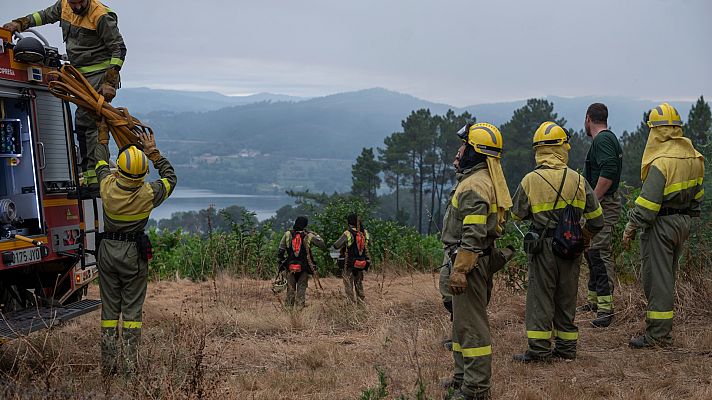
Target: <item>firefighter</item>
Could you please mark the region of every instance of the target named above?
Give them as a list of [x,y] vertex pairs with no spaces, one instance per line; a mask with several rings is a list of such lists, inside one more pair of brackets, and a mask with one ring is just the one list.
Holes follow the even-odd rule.
[[[144,134],[140,137],[142,145],[132,145],[120,150],[116,163],[118,171],[114,174],[109,170],[108,130],[103,128],[99,130],[97,152],[98,160],[96,170],[100,184],[103,207],[104,229],[101,238],[97,256],[99,272],[100,294],[102,305],[101,328],[101,352],[102,372],[105,376],[116,373],[121,366],[127,375],[135,371],[142,326],[142,308],[146,292],[148,272],[148,261],[152,256],[150,241],[144,231],[152,210],[166,200],[175,188],[177,179],[173,168],[167,159],[157,150],[153,135]],[[145,182],[150,159],[162,179],[152,182]],[[118,354],[119,325],[123,346],[123,357]]]
[[[511,212],[515,219],[531,221],[530,231],[525,238],[525,250],[528,254],[528,287],[526,303],[526,327],[528,342],[528,351],[514,356],[514,360],[522,362],[548,361],[552,356],[569,360],[575,359],[578,330],[574,323],[580,263],[584,243],[566,258],[561,256],[561,251],[555,253],[553,248],[554,236],[561,217],[569,205],[573,207],[574,215],[570,221],[577,225],[582,215],[586,220],[582,236],[589,238],[602,229],[604,223],[601,206],[586,179],[567,166],[569,150],[569,134],[554,122],[544,122],[536,131],[533,138],[535,153],[536,168],[524,177],[515,194]],[[564,239],[572,238],[571,231],[566,229]],[[555,339],[552,352],[550,341],[552,335]]]
[[327,246],[321,237],[317,234],[306,229],[308,224],[308,219],[304,216],[299,216],[295,221],[291,230],[286,231],[279,244],[278,259],[280,266],[280,272],[287,274],[287,295],[286,306],[290,308],[296,307],[302,309],[305,305],[305,297],[308,284],[309,275],[315,274],[316,268],[311,250],[312,244],[324,250],[327,250]]
[[452,335],[452,348],[454,363],[454,371],[446,399],[489,399],[492,355],[489,325],[486,308],[491,294],[493,273],[502,268],[513,252],[508,249],[506,255],[494,247],[495,241],[502,234],[506,212],[511,206],[512,202],[500,163],[503,146],[501,132],[494,126],[486,123],[466,124],[457,134],[463,141],[456,158],[457,182],[446,212],[442,234],[442,239],[451,266],[448,277],[440,284],[449,286],[448,294],[452,295],[453,322]]
[[364,274],[370,267],[370,258],[368,249],[370,245],[371,239],[370,235],[361,222],[360,219],[356,213],[352,213],[347,216],[348,228],[342,235],[333,245],[334,249],[340,250],[344,260],[342,268],[342,276],[346,294],[350,301],[360,304],[365,303],[365,295],[363,285],[363,280]]
[[641,230],[640,252],[642,261],[641,274],[645,296],[648,302],[646,316],[646,333],[633,339],[628,344],[633,348],[642,348],[654,346],[669,346],[672,342],[672,335],[675,276],[678,262],[685,242],[690,234],[691,219],[700,215],[703,196],[704,159],[688,138],[683,137],[682,121],[676,109],[667,103],[663,103],[650,111],[647,123],[650,130],[642,160],[641,170],[642,188],[629,215],[629,220],[623,235],[623,243],[626,248],[635,237],[637,230]]
[[584,172],[586,179],[591,186],[602,207],[605,227],[592,238],[589,249],[584,253],[589,269],[588,294],[588,304],[581,310],[598,312],[592,323],[596,327],[608,327],[613,320],[613,297],[615,270],[615,262],[612,249],[612,238],[614,228],[620,218],[621,208],[621,199],[618,193],[618,188],[622,170],[622,150],[616,135],[608,129],[607,119],[608,115],[608,108],[603,103],[594,103],[588,107],[585,119],[585,130],[588,136],[592,137],[593,141],[587,154]]
[[[65,43],[69,60],[108,102],[114,98],[120,82],[119,72],[123,66],[126,54],[126,47],[122,36],[118,29],[116,13],[98,0],[58,0],[55,4],[45,9],[17,19],[3,26],[11,32],[21,32],[29,28],[59,22]],[[84,187],[80,187],[79,196],[83,198],[99,197],[99,186],[94,166],[99,159],[95,153],[97,145],[97,124],[93,112],[79,107],[75,115],[75,125],[81,156],[80,168],[84,178]]]

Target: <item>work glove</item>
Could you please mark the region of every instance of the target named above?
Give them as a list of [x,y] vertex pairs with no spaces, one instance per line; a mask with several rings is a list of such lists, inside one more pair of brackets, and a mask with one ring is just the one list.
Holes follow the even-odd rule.
[[23,17],[14,20],[4,25],[3,28],[10,31],[11,33],[20,32],[24,31],[30,27],[30,19],[27,17]]
[[103,79],[102,79],[99,91],[99,94],[104,96],[105,100],[108,102],[112,101],[116,94],[116,89],[119,85],[120,78],[119,71],[116,67],[111,67],[105,71]]
[[631,222],[628,222],[624,231],[622,241],[623,247],[625,250],[629,250],[631,241],[635,239],[637,231],[637,227]]
[[477,263],[480,254],[465,249],[459,248],[452,270],[450,274],[450,290],[453,295],[459,295],[464,293],[468,286],[466,275],[474,268]]
[[110,102],[115,98],[116,94],[116,89],[112,86],[108,84],[105,83],[100,86],[98,93],[104,97],[105,101]]
[[154,136],[148,133],[141,133],[140,136],[141,143],[143,146],[143,150],[146,155],[151,161],[155,163],[159,158],[160,160],[161,155],[158,149],[157,149]]
[[108,145],[109,141],[109,128],[104,119],[102,119],[98,122],[97,126],[98,130],[98,143],[101,144]]

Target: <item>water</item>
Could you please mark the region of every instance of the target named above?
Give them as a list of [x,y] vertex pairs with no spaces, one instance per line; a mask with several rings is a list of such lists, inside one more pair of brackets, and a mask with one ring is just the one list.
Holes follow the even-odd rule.
[[209,190],[181,187],[179,185],[169,198],[160,206],[151,213],[151,218],[157,220],[170,218],[173,213],[183,211],[197,211],[202,209],[206,209],[211,205],[219,209],[234,205],[242,206],[251,211],[256,213],[257,218],[261,221],[275,215],[277,209],[289,204],[293,204],[293,199],[287,196],[253,195],[230,194],[220,193]]

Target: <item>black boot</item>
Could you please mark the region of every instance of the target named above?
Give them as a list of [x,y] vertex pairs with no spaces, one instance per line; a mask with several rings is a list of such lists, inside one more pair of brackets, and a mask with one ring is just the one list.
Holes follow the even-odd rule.
[[591,322],[594,327],[608,327],[611,323],[613,319],[614,315],[612,312],[608,311],[599,311],[597,314],[597,318],[595,319]]
[[525,363],[529,363],[550,362],[550,356],[542,356],[536,355],[527,350],[527,351],[521,354],[517,354],[513,356],[513,361]]
[[561,352],[556,349],[554,349],[551,356],[553,359],[557,359],[567,361],[572,361],[576,359],[576,355],[575,354],[571,354],[563,353]]
[[645,336],[646,335],[643,335],[638,337],[634,338],[629,341],[629,347],[635,349],[650,348],[655,346],[653,343],[649,342]]
[[475,395],[468,395],[461,391],[458,391],[451,396],[444,399],[447,400],[491,400],[491,394],[489,390],[479,393]]

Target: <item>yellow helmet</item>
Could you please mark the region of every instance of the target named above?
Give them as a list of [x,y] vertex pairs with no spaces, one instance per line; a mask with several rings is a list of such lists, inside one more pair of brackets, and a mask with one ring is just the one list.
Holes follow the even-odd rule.
[[[503,143],[502,136],[498,128],[491,124],[487,123],[478,123],[476,124],[469,124],[464,127],[458,134],[461,138],[474,148],[475,151],[490,157],[500,158],[503,150]],[[460,132],[467,132],[467,135],[461,134]]]
[[135,145],[129,145],[121,150],[117,159],[117,166],[120,173],[127,178],[135,180],[142,180],[148,172],[148,159],[141,149],[140,149]]
[[651,110],[648,118],[647,125],[651,128],[668,125],[673,126],[682,126],[681,118],[678,112],[674,107],[667,103],[663,103]]
[[569,142],[569,133],[564,129],[555,123],[553,122],[544,122],[539,127],[534,134],[532,147],[545,146],[557,146],[565,144]]

